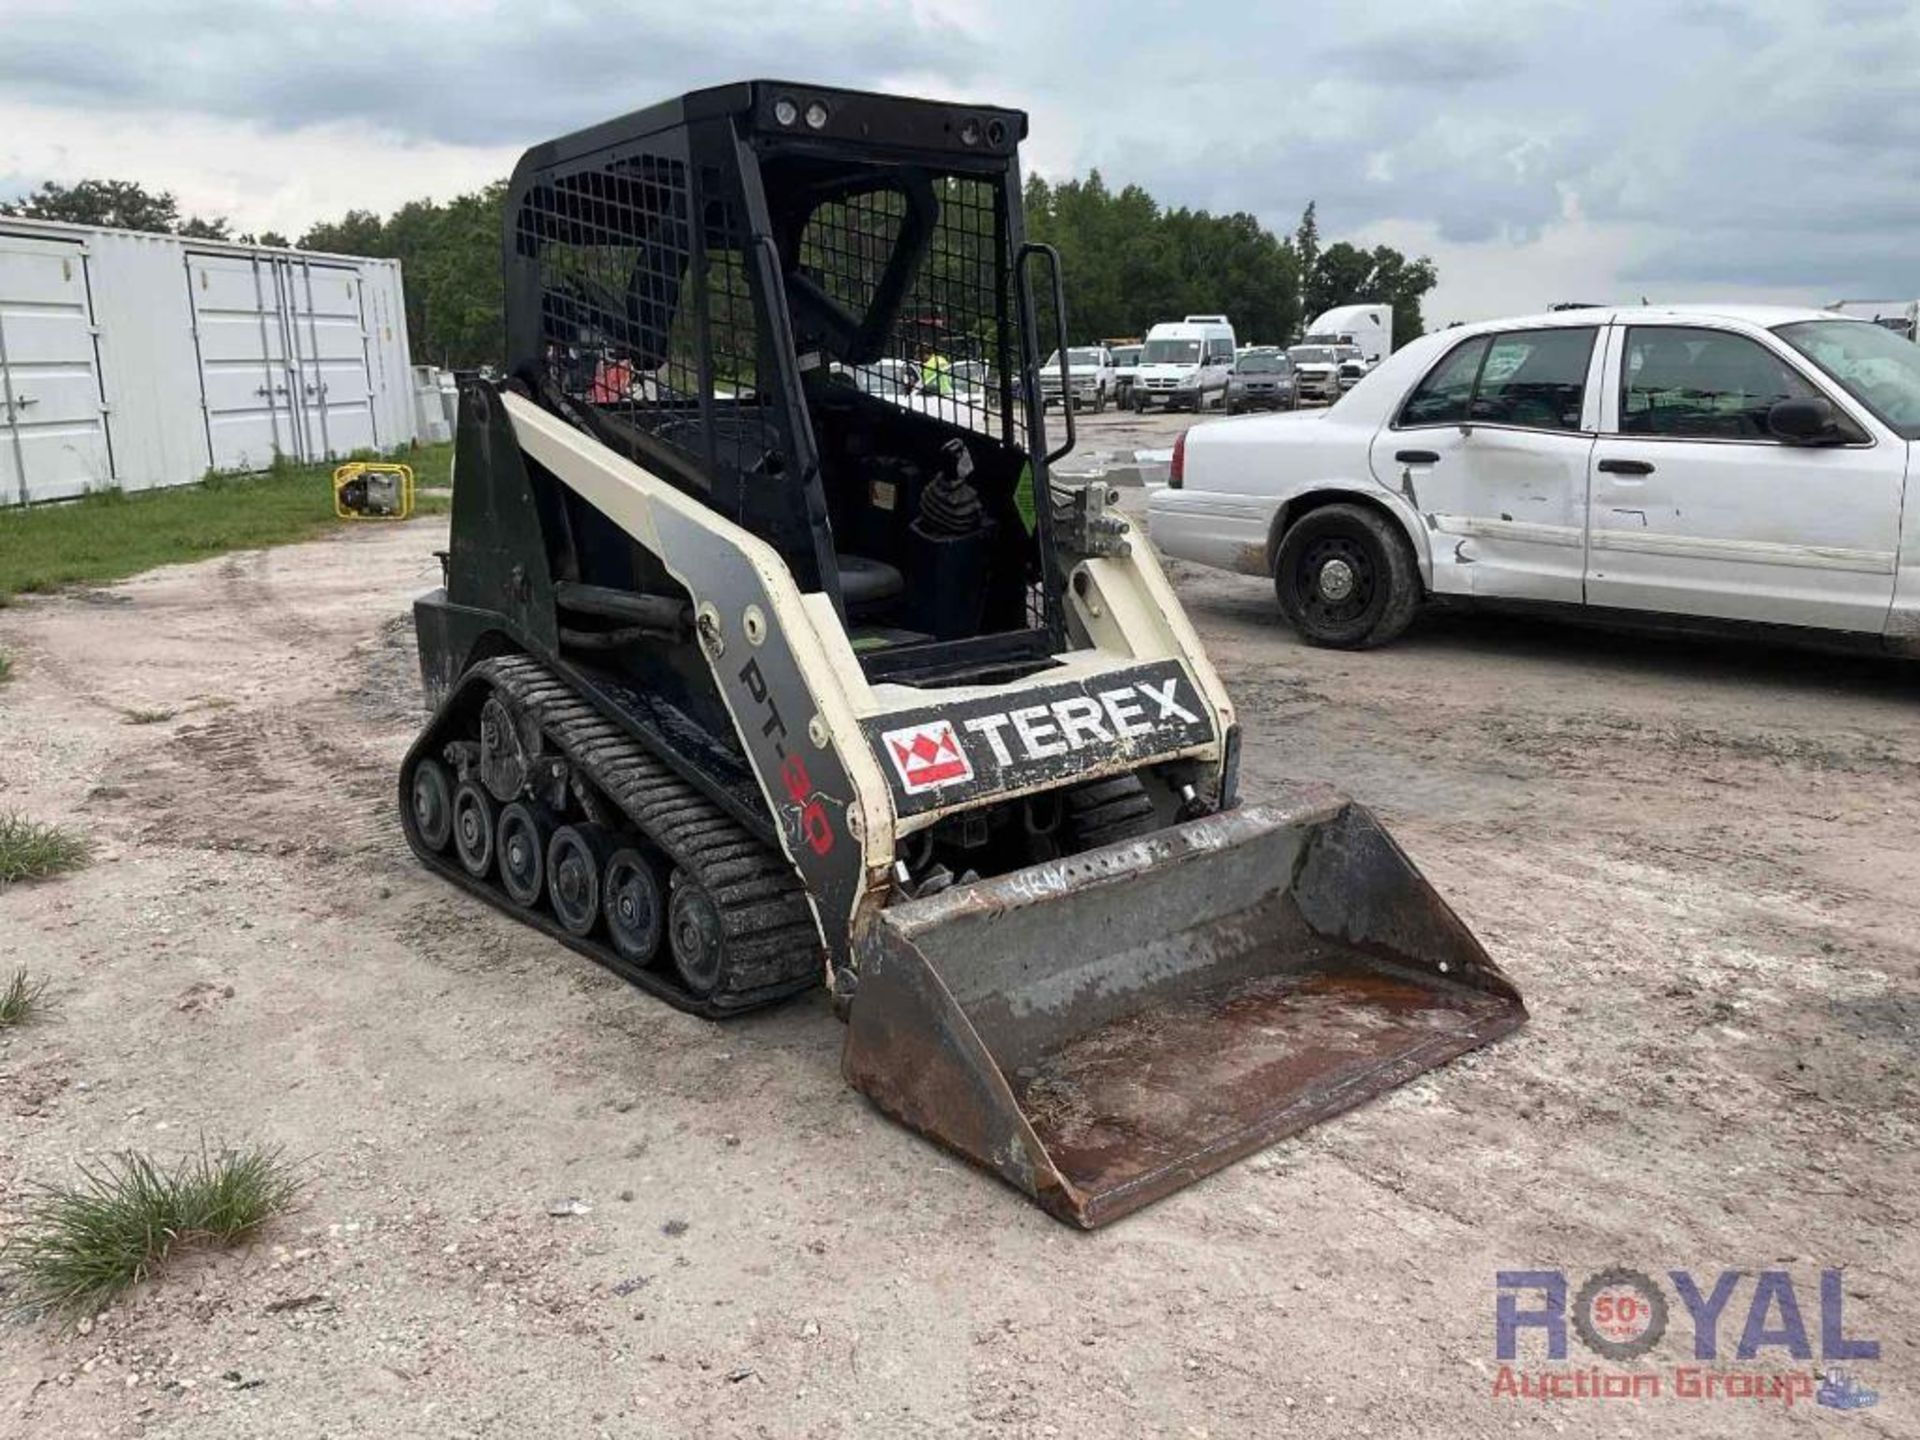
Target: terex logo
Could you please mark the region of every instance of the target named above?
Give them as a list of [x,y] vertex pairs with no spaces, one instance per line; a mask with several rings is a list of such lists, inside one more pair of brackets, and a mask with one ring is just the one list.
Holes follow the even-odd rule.
[[1014,743],[1019,746],[1021,760],[1038,760],[1062,756],[1091,744],[1110,745],[1150,733],[1166,722],[1194,725],[1201,718],[1178,699],[1178,679],[1171,676],[1159,682],[1145,680],[1090,695],[1077,695],[1006,711],[978,716],[963,722],[965,731],[985,737],[996,762],[1003,767],[1015,764]]
[[949,721],[934,722],[888,731],[881,738],[907,793],[915,793],[970,781],[974,775],[974,770]]

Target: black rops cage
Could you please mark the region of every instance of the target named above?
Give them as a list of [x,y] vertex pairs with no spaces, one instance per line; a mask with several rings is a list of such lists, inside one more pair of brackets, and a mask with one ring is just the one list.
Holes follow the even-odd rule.
[[849,552],[896,564],[916,481],[960,438],[993,531],[1003,538],[984,577],[979,634],[1059,629],[1057,574],[1048,557],[1046,459],[1028,439],[1041,433],[1033,308],[1026,290],[1017,147],[1026,130],[1022,113],[762,81],[692,94],[531,150],[517,169],[508,203],[505,268],[510,371],[548,404],[778,548],[804,590],[825,590],[840,607]]

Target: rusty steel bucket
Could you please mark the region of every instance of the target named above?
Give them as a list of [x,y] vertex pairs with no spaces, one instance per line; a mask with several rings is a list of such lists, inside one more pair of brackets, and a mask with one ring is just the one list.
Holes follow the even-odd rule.
[[885,909],[857,935],[860,981],[842,1059],[845,1077],[890,1116],[998,1174],[1056,1216],[1089,1229],[1118,1218],[1313,1123],[1360,1103],[1522,1025],[1527,1015],[1518,991],[1367,810],[1322,787],[1299,787],[1276,804],[1248,807]]

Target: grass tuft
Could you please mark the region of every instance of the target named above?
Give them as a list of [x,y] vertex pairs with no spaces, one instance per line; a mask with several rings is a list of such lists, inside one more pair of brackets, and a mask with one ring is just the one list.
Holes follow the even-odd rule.
[[170,1169],[137,1152],[125,1152],[81,1171],[77,1184],[41,1187],[29,1201],[27,1217],[0,1252],[0,1282],[7,1287],[7,1303],[18,1312],[38,1314],[81,1313],[98,1309],[160,1268],[171,1255],[188,1248],[233,1246],[293,1204],[303,1183],[278,1146],[209,1151],[206,1146]]
[[9,1028],[22,1025],[42,1016],[53,1007],[45,997],[47,982],[43,979],[33,981],[24,967],[16,970],[4,988],[0,988],[0,1028]]
[[[199,484],[131,492],[113,488],[91,493],[70,503],[0,508],[0,606],[13,594],[49,592],[66,585],[107,583],[163,565],[201,560],[220,554],[316,538],[341,526],[333,511],[332,464],[301,467],[282,458],[263,473],[246,475],[211,474]],[[414,468],[420,489],[446,487],[451,473],[453,445],[422,446],[400,458]],[[421,494],[416,514],[444,513],[451,505],[445,497]]]
[[176,710],[165,708],[144,708],[136,707],[123,710],[124,722],[131,725],[146,725],[165,722],[174,718],[178,714]]
[[0,683],[4,683],[13,677],[13,662],[11,656],[4,652],[0,652]]
[[80,868],[90,860],[93,847],[90,840],[57,826],[35,822],[15,812],[0,814],[0,889],[15,881],[39,879]]

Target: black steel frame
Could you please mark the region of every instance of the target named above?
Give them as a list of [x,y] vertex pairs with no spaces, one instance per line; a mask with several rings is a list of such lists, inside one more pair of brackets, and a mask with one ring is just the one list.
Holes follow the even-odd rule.
[[[1038,392],[1039,345],[1029,284],[1017,145],[1027,127],[1019,112],[763,81],[698,92],[532,149],[519,163],[508,190],[504,252],[509,373],[595,434],[776,546],[802,586],[843,603],[804,376],[822,357],[797,354],[789,292],[812,326],[832,313],[798,290],[805,228],[820,205],[898,192],[898,223],[919,229],[902,250],[920,264],[887,266],[872,282],[884,301],[868,307],[869,333],[838,333],[835,344],[852,364],[871,363],[905,343],[894,328],[917,292],[936,307],[932,319],[949,325],[958,300],[963,325],[987,332],[1000,443],[1019,449],[1030,467],[1041,578],[1029,606],[1029,625],[1059,641],[1061,577],[1053,553],[1044,417]],[[787,188],[771,212],[764,176],[769,169],[817,167],[822,185],[802,212]],[[780,122],[777,104],[823,105],[834,119],[819,131]],[[992,248],[991,283],[966,283],[983,244]],[[1004,654],[1007,636],[991,635],[947,647]],[[863,279],[826,266],[824,293]],[[947,225],[939,190],[958,203],[959,231]],[[812,260],[835,259],[816,228]],[[936,398],[932,418],[959,425]]]

